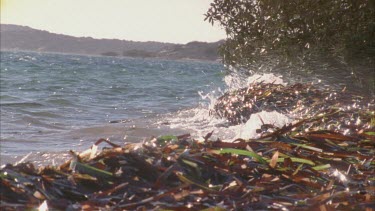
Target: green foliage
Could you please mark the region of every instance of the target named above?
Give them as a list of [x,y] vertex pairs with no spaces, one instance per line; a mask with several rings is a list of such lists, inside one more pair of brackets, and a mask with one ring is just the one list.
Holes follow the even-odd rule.
[[220,154],[230,153],[232,154],[243,155],[255,158],[257,161],[263,164],[265,164],[268,162],[265,160],[259,155],[257,153],[245,150],[236,149],[230,148],[225,148],[218,151],[213,151]]
[[176,141],[179,139],[175,136],[171,135],[163,135],[165,136],[161,136],[157,138],[157,141],[158,145],[163,146],[172,141]]
[[228,38],[226,42],[221,48],[221,53],[226,64],[239,67],[246,67],[261,59],[274,55],[281,56],[281,62],[290,62],[307,61],[317,55],[337,57],[352,58],[364,58],[370,61],[374,59],[375,51],[374,43],[375,37],[375,6],[374,1],[368,0],[309,0],[299,1],[295,0],[285,1],[263,0],[215,0],[206,14],[206,20],[213,24],[218,23],[225,28]]

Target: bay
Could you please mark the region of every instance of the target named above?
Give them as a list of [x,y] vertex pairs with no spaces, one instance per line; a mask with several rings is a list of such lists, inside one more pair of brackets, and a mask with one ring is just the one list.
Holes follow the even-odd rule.
[[87,148],[90,144],[100,138],[111,138],[118,141],[139,141],[147,137],[170,132],[169,127],[153,124],[158,120],[160,115],[198,106],[201,101],[199,91],[208,92],[224,84],[222,80],[223,67],[220,63],[191,61],[175,61],[150,59],[103,57],[25,52],[1,52],[1,75],[0,79],[1,91],[0,95],[1,117],[1,163],[13,161],[15,156],[22,157],[30,152],[46,154],[65,152],[70,149],[78,150]]

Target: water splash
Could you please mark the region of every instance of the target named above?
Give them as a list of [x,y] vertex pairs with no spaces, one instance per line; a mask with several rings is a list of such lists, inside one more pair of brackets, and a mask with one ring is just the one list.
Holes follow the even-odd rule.
[[286,85],[281,76],[277,76],[271,73],[259,74],[254,74],[247,77],[235,70],[231,70],[231,74],[226,75],[223,79],[226,85],[226,87],[224,91],[220,89],[206,93],[202,92],[203,91],[198,92],[202,100],[207,103],[201,103],[200,107],[180,111],[163,118],[160,122],[168,122],[171,128],[176,128],[188,130],[195,138],[201,139],[208,133],[213,131],[212,138],[219,138],[225,141],[232,141],[238,138],[249,139],[258,137],[257,130],[261,128],[264,123],[276,127],[281,127],[292,122],[293,118],[277,112],[275,111],[270,112],[262,111],[251,116],[250,120],[243,124],[231,126],[227,120],[211,114],[211,113],[218,98],[226,92],[246,87],[251,84],[259,82],[279,84]]
[[[264,111],[262,111],[251,115],[249,120],[244,124],[240,125],[238,132],[236,135],[235,139],[239,138],[244,139],[260,138],[260,134],[258,130],[271,130],[276,128],[280,128],[287,124],[292,123],[293,119],[283,114],[279,113],[275,111],[270,112]],[[265,125],[269,125],[269,127],[261,127]]]
[[282,76],[277,76],[271,73],[267,73],[263,74],[255,74],[247,78],[247,85],[249,85],[255,83],[261,83],[259,82],[267,83],[280,84],[286,86],[287,84],[282,78]]

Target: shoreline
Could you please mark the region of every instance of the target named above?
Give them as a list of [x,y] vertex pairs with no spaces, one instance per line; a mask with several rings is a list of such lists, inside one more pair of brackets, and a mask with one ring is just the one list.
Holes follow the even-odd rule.
[[[44,205],[51,209],[163,209],[179,209],[183,208],[224,210],[231,209],[316,209],[320,208],[361,209],[371,208],[375,199],[373,191],[375,162],[372,158],[375,151],[373,144],[375,137],[374,126],[367,121],[374,116],[361,109],[360,114],[364,122],[356,126],[357,129],[368,128],[347,134],[325,130],[315,130],[309,123],[320,123],[323,118],[346,118],[352,111],[327,110],[317,115],[271,132],[262,132],[262,138],[247,140],[239,139],[233,142],[225,142],[211,139],[211,134],[207,134],[202,141],[194,140],[189,134],[161,136],[139,143],[131,143],[120,145],[101,138],[84,152],[71,151],[65,163],[57,167],[47,166],[36,168],[31,163],[21,163],[17,166],[7,165],[0,171],[0,180],[5,189],[1,193],[1,207],[6,209],[10,206],[37,208]],[[101,151],[97,148],[106,145]]]
[[[132,143],[138,143],[149,139],[167,134],[184,133],[188,133],[187,130],[175,128],[171,128],[162,124],[158,125],[150,125],[150,122],[145,122],[134,120],[126,123],[109,123],[80,128],[67,132],[63,132],[62,137],[54,136],[56,140],[50,140],[51,148],[47,147],[42,150],[34,150],[22,153],[12,154],[7,153],[5,156],[2,152],[0,156],[0,166],[8,164],[13,164],[26,157],[25,161],[32,162],[37,166],[49,165],[53,162],[58,166],[67,156],[70,149],[81,151],[92,145],[98,138],[102,138],[110,140],[117,144]],[[63,141],[64,139],[70,141],[66,143]],[[154,119],[150,119],[146,121],[151,121]],[[62,150],[57,150],[58,148],[62,148]],[[27,145],[27,140],[24,141]],[[64,156],[61,158],[58,156]],[[60,144],[56,142],[61,142]]]

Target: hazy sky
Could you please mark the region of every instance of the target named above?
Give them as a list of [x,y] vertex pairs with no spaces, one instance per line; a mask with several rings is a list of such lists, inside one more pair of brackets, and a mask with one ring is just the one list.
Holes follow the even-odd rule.
[[90,36],[96,38],[113,38],[140,41],[158,41],[165,42],[184,43],[192,41],[216,41],[225,38],[225,31],[217,27],[213,26],[204,20],[204,14],[207,10],[212,0],[1,0],[1,23],[22,25],[45,30],[56,33],[78,36]]

